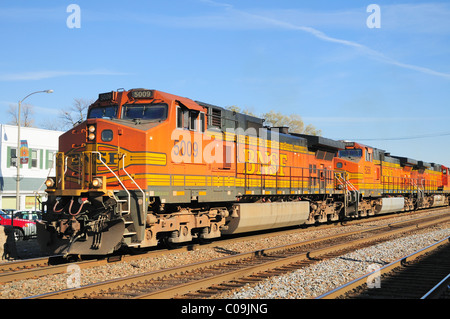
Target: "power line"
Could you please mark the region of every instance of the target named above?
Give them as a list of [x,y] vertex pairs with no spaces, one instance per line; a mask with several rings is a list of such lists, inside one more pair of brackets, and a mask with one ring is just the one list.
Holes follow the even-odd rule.
[[450,132],[445,132],[447,133],[435,133],[420,135],[402,137],[386,138],[353,138],[354,140],[363,141],[386,141],[405,140],[409,140],[425,138],[438,137],[445,136],[449,136]]

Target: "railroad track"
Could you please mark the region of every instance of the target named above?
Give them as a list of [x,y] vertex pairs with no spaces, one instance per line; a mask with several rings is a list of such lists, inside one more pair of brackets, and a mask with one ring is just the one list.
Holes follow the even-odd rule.
[[379,269],[369,273],[361,277],[318,297],[318,299],[437,299],[441,298],[450,299],[450,292],[449,288],[450,280],[450,236],[436,243],[397,260]]
[[236,254],[207,261],[120,278],[76,288],[30,297],[37,299],[71,298],[170,298],[186,296],[190,298],[204,298],[218,293],[224,290],[238,287],[250,282],[260,281],[265,278],[297,269],[315,262],[320,259],[329,258],[357,249],[385,241],[389,238],[430,226],[450,221],[449,213],[436,216],[422,218],[375,227],[375,226],[352,232],[276,247],[244,253]]
[[450,273],[431,289],[424,295],[423,295],[421,299],[450,299]]
[[[175,249],[159,249],[145,253],[128,255],[117,255],[104,258],[74,262],[65,259],[61,256],[54,256],[22,260],[0,264],[0,284],[12,281],[63,273],[67,272],[68,264],[77,264],[82,269],[100,266],[115,262],[126,261],[131,261],[142,258],[150,258],[169,253],[176,253],[185,251],[211,248],[216,246],[219,241],[224,244],[228,244],[244,240],[251,240],[278,236],[281,234],[290,234],[309,231],[311,228],[295,229],[272,231],[254,235],[250,235],[228,238],[222,238],[209,244],[187,244]],[[399,215],[383,215],[366,219],[360,219],[347,221],[343,224],[339,223],[318,226],[313,229],[323,229],[361,224],[393,218]],[[424,211],[419,211],[401,215],[405,217],[409,217],[427,212],[445,212],[449,207],[435,208]]]

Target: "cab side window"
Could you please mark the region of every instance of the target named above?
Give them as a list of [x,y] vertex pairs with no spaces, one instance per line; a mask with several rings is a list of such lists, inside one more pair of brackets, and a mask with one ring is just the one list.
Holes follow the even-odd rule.
[[372,155],[373,154],[369,153],[369,149],[367,148],[365,148],[366,161],[371,162],[372,162]]
[[181,129],[185,129],[187,130],[205,132],[205,114],[197,111],[190,110],[186,108],[181,106],[177,106],[176,118],[177,128]]

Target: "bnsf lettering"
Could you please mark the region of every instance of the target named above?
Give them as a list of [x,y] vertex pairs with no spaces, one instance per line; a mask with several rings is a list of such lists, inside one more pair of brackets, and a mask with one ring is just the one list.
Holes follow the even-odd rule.
[[284,168],[287,163],[287,154],[281,154],[277,152],[271,153],[268,151],[264,151],[248,149],[245,150],[246,169],[246,174],[257,174],[274,175],[285,176],[285,172]]
[[[117,152],[100,152],[104,161],[105,161],[107,165],[117,165],[118,163],[119,157]],[[98,164],[102,163],[100,161],[100,160],[97,160]]]

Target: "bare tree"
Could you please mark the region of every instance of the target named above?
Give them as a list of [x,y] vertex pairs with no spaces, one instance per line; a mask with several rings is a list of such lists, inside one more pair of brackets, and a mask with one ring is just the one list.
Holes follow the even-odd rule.
[[78,123],[83,121],[86,119],[88,107],[95,101],[93,100],[88,100],[80,98],[75,98],[72,106],[66,109],[60,110],[59,118],[62,120],[62,126],[65,128],[70,128],[74,126]]
[[[34,121],[33,117],[34,113],[34,108],[32,105],[28,104],[22,104],[21,107],[21,126],[24,127],[34,127]],[[11,120],[7,123],[13,125],[18,125],[18,109],[17,111],[18,106],[14,104],[10,104],[9,107],[8,111],[7,111],[11,118]]]
[[241,108],[235,105],[227,107],[227,109],[233,111],[233,112],[242,113],[248,115],[257,117],[257,115],[253,113],[253,112],[246,108],[246,109],[241,110]]
[[[303,134],[314,135],[321,135],[321,130],[319,130],[310,124],[305,127],[305,125],[301,117],[297,114],[285,115],[280,112],[276,112],[272,110],[259,116],[265,119],[265,124],[275,127],[288,126],[290,132]],[[247,109],[241,110],[241,108],[234,105],[226,108],[229,110],[253,116],[258,116],[253,113]]]
[[314,135],[320,135],[322,131],[317,129],[312,125],[310,124],[305,127],[305,125],[300,115],[297,114],[285,115],[280,112],[276,112],[272,110],[268,112],[261,115],[266,121],[268,123],[272,126],[276,127],[285,126],[289,127],[289,131],[294,133]]
[[57,121],[53,118],[48,118],[42,121],[41,120],[39,127],[43,128],[44,129],[51,130],[60,131],[64,130],[64,127]]

